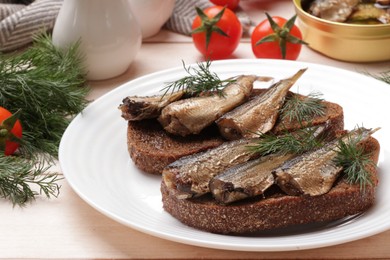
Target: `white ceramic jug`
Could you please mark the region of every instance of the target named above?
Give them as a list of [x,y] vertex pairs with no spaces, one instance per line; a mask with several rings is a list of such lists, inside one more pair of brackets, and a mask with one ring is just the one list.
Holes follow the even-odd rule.
[[140,48],[142,39],[141,30],[132,12],[127,0],[64,0],[53,29],[53,44],[58,47],[65,48],[70,44],[80,40],[80,47],[81,53],[84,57],[87,71],[87,78],[91,80],[99,80],[111,78],[119,75],[125,72],[132,62]]
[[143,38],[147,38],[153,36],[159,32],[161,28],[170,17],[172,14],[175,4],[175,0],[128,0],[135,16],[140,26]]

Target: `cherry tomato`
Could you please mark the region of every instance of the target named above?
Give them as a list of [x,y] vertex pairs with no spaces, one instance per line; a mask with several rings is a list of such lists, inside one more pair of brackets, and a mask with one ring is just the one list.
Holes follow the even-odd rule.
[[302,35],[298,27],[294,24],[296,16],[294,16],[287,21],[286,19],[277,16],[271,17],[267,14],[267,18],[257,25],[252,33],[251,38],[252,51],[257,58],[264,58],[281,59],[296,60],[300,53],[302,44],[307,44],[302,39]]
[[22,138],[22,127],[18,119],[17,120],[19,112],[18,112],[13,115],[10,111],[0,106],[0,150],[4,150],[4,155],[11,155],[16,151],[20,143],[10,139],[14,139],[16,140]]
[[236,10],[239,4],[240,0],[211,0],[209,1],[216,5],[222,6],[226,6],[228,8],[233,11]]
[[192,25],[192,37],[195,47],[209,60],[225,58],[232,54],[239,44],[242,34],[242,26],[234,12],[221,6],[213,6],[203,10],[196,8],[198,14],[195,18]]

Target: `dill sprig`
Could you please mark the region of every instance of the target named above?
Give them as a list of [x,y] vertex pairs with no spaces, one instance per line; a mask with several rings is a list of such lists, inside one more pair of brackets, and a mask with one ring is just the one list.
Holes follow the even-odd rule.
[[390,84],[390,70],[385,71],[381,72],[375,74],[366,72],[365,74],[379,80],[384,82],[388,84]]
[[283,134],[279,135],[270,132],[260,135],[258,143],[255,145],[250,147],[251,150],[263,156],[263,155],[279,153],[280,154],[301,154],[305,152],[323,146],[323,138],[319,137],[322,135],[318,131],[322,125],[317,127],[310,127],[299,129],[293,132],[287,132]]
[[349,140],[346,142],[340,139],[337,148],[338,152],[335,160],[336,164],[342,167],[348,182],[353,184],[357,183],[360,185],[360,189],[364,190],[366,185],[372,185],[372,181],[370,177],[370,173],[368,170],[369,167],[376,167],[376,165],[370,158],[370,154],[365,152],[364,147],[360,146],[359,143],[361,140],[361,136],[353,140]]
[[[60,178],[57,173],[47,173],[49,166],[44,166],[41,161],[32,160],[17,156],[5,156],[0,153],[0,198],[8,199],[15,205],[23,205],[30,200],[35,199],[37,195],[44,195],[49,198],[52,196],[56,197],[59,195],[60,187],[57,182]],[[39,187],[39,192],[34,190],[34,186]]]
[[326,108],[322,101],[324,100],[321,98],[322,94],[318,92],[313,92],[304,97],[299,96],[294,94],[287,97],[285,103],[282,108],[280,112],[282,119],[287,119],[291,122],[292,121],[302,122],[310,120],[315,116],[322,116],[326,114],[325,108]]
[[[274,153],[286,154],[290,153],[297,154],[301,154],[305,152],[319,147],[323,145],[325,137],[322,133],[326,126],[308,127],[302,128],[292,132],[287,131],[283,134],[279,135],[269,132],[264,134],[260,134],[260,140],[257,145],[251,148],[253,151],[263,155]],[[280,112],[280,115],[282,119],[286,118],[291,121],[297,121],[300,125],[305,121],[311,122],[314,116],[323,116],[326,112],[326,108],[322,101],[324,100],[320,98],[321,94],[317,92],[313,92],[304,97],[294,94],[288,96],[285,103]]]
[[13,112],[21,110],[20,118],[23,128],[23,135],[20,153],[28,157],[39,153],[56,157],[58,153],[58,148],[61,137],[73,116],[81,111],[87,104],[85,97],[88,92],[88,88],[84,87],[85,83],[84,71],[81,64],[81,58],[78,53],[78,42],[65,51],[60,50],[53,45],[48,35],[41,35],[36,38],[33,46],[20,53],[1,56],[0,67],[0,106],[4,107]]
[[210,71],[211,60],[206,61],[208,62],[202,63],[197,63],[198,69],[190,66],[186,67],[185,63],[183,61],[183,66],[188,75],[178,80],[168,83],[163,89],[165,95],[170,92],[171,93],[179,91],[184,91],[188,94],[192,96],[196,96],[202,93],[217,93],[222,96],[222,91],[225,86],[235,81],[235,79],[231,79],[221,80],[217,74]]
[[[61,50],[53,46],[50,35],[44,34],[36,37],[32,46],[21,52],[6,54],[0,54],[0,105],[13,113],[20,111],[19,119],[22,125],[23,132],[18,153],[7,157],[0,150],[0,197],[10,199],[14,204],[23,205],[39,194],[56,197],[59,193],[60,186],[56,183],[60,179],[57,173],[49,173],[49,168],[53,166],[58,154],[59,144],[63,133],[73,117],[84,109],[88,102],[85,98],[89,91],[85,84],[85,73],[82,63],[82,57],[78,54],[79,43],[75,43],[65,50]],[[39,192],[34,191],[33,186],[39,186]]]

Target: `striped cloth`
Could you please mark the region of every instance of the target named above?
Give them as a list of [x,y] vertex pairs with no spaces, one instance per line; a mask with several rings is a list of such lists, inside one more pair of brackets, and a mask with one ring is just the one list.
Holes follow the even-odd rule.
[[192,24],[193,20],[197,14],[195,9],[195,5],[201,9],[204,9],[212,5],[209,0],[176,0],[175,6],[172,15],[165,25],[166,28],[173,31],[186,35],[190,35],[192,30]]
[[[35,35],[41,33],[51,31],[54,26],[55,20],[59,12],[63,0],[0,0],[0,52],[12,51],[25,46],[30,43]],[[209,0],[176,0],[175,6],[172,15],[165,25],[165,28],[181,34],[187,35],[191,34],[193,20],[196,15],[195,6],[204,9],[212,5]],[[236,13],[243,26],[245,33],[251,24],[250,18],[243,12],[239,10]]]
[[25,1],[0,0],[0,51],[3,52],[15,50],[30,43],[35,35],[52,29],[62,3],[62,0],[47,0]]

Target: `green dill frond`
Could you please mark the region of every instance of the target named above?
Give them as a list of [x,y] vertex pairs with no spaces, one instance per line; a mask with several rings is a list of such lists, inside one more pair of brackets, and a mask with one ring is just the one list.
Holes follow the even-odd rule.
[[[43,165],[43,163],[39,161],[30,160],[17,156],[5,156],[0,153],[0,198],[9,199],[13,204],[23,206],[29,201],[33,200],[38,195],[44,194],[48,199],[52,196],[57,197],[59,194],[60,187],[57,182],[57,181],[61,179],[56,173],[46,173],[48,167]],[[34,190],[34,184],[38,188],[39,192]]]
[[249,147],[252,151],[261,154],[259,155],[264,155],[276,153],[285,154],[291,153],[296,154],[301,154],[305,152],[319,147],[323,145],[323,141],[321,137],[320,139],[318,132],[317,134],[318,127],[308,127],[291,132],[287,132],[281,135],[277,135],[270,133],[262,134],[259,139],[257,145]]
[[293,94],[288,96],[285,103],[280,112],[282,119],[286,119],[287,118],[290,122],[293,121],[301,122],[305,121],[310,120],[315,116],[321,116],[325,115],[325,106],[322,101],[324,100],[321,98],[322,94],[317,92],[313,92],[305,97],[301,97],[297,95]]
[[183,61],[183,66],[188,75],[178,80],[171,82],[167,83],[165,87],[163,88],[164,94],[171,93],[179,91],[184,91],[192,96],[196,96],[202,93],[217,93],[222,96],[222,90],[229,84],[236,81],[232,79],[221,80],[216,73],[211,72],[210,69],[211,61],[207,61],[206,63],[197,63],[198,67],[196,68],[190,66],[186,67]]
[[369,167],[376,167],[375,163],[370,159],[370,154],[366,153],[363,147],[358,145],[361,139],[362,138],[358,138],[353,140],[349,140],[346,142],[340,140],[337,147],[338,151],[337,155],[335,159],[336,164],[342,167],[348,182],[354,184],[359,184],[361,189],[364,190],[366,185],[372,185],[372,181],[370,177],[370,174],[367,169]]
[[47,154],[56,157],[58,152],[58,147],[62,134],[68,125],[73,116],[80,112],[88,103],[85,98],[89,90],[86,86],[85,74],[81,63],[82,59],[78,52],[78,42],[65,51],[57,48],[52,44],[51,39],[48,35],[42,35],[36,38],[32,46],[21,53],[4,55],[0,62],[0,106],[4,107],[13,112],[19,109],[21,110],[20,120],[23,128],[23,135],[20,153],[26,156],[32,156],[37,153]]
[[[38,195],[42,194],[48,197],[53,196],[57,197],[60,187],[56,182],[61,179],[56,173],[49,173],[49,169],[53,164],[58,155],[59,144],[63,133],[74,116],[82,111],[89,102],[85,99],[90,90],[86,86],[85,71],[82,64],[82,58],[78,52],[79,43],[75,43],[65,50],[60,50],[54,46],[48,34],[35,37],[33,45],[22,52],[7,54],[0,54],[0,105],[13,113],[20,110],[20,115],[19,119],[23,128],[23,132],[18,153],[12,156],[4,156],[0,150],[0,197],[11,200],[13,204],[24,205],[28,201],[33,199]],[[37,187],[39,191],[35,191]]]

